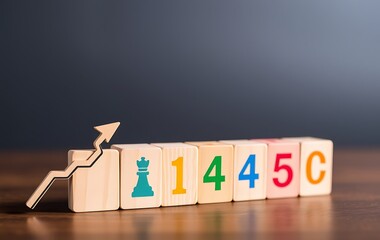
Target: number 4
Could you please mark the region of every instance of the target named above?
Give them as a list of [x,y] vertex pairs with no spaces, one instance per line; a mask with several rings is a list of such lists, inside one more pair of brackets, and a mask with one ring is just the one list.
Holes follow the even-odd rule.
[[[248,158],[239,174],[238,179],[239,181],[244,180],[249,180],[249,188],[254,188],[255,186],[255,180],[258,180],[259,178],[259,174],[255,173],[255,168],[256,156],[255,154],[251,154]],[[250,167],[249,174],[245,174],[245,173],[249,165]]]
[[[223,176],[221,172],[222,158],[221,156],[215,156],[215,157],[210,165],[203,178],[203,182],[205,183],[209,183],[214,182],[215,184],[215,189],[216,191],[221,190],[221,183],[224,182],[225,182],[225,176]],[[210,176],[211,172],[212,171],[215,166],[215,176]]]

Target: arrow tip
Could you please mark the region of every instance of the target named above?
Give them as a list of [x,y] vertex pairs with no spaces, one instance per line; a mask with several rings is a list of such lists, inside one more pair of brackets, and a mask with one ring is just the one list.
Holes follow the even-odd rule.
[[99,132],[104,136],[106,142],[108,143],[116,131],[120,124],[120,122],[115,122],[113,123],[107,124],[94,127],[94,129],[95,129]]

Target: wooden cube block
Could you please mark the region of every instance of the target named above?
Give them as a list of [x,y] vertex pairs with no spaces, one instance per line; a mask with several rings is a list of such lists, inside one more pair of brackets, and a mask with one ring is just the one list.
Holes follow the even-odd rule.
[[162,152],[160,148],[149,144],[120,144],[116,145],[112,145],[112,148],[117,149],[120,154],[120,208],[125,209],[147,208],[160,207],[162,200],[162,190],[161,192],[162,184]]
[[224,140],[220,142],[234,145],[234,175],[233,180],[234,184],[233,193],[233,200],[236,201],[253,200],[266,199],[267,183],[266,177],[267,173],[267,145],[263,143],[245,140]]
[[274,198],[297,197],[299,193],[299,182],[300,150],[300,146],[298,142],[286,140],[278,139],[254,139],[254,141],[262,142],[267,144],[268,148],[267,163],[267,198]]
[[303,137],[299,138],[283,138],[289,141],[294,141],[299,142],[301,146],[300,165],[300,196],[327,195],[331,193],[332,185],[333,152],[333,142],[330,140],[317,138],[307,137]]
[[198,165],[198,149],[194,146],[182,143],[155,143],[153,145],[162,148],[162,160],[163,168],[162,176],[162,206],[172,206],[196,204],[197,200],[198,183],[197,179]]
[[[104,211],[109,210],[117,210],[119,207],[119,155],[118,151],[111,149],[103,149],[103,155],[89,168],[78,168],[69,180],[69,201],[69,207],[72,211],[77,212]],[[68,153],[68,163],[87,160],[94,151],[88,150],[70,150]]]
[[199,158],[198,169],[198,203],[202,204],[207,203],[228,202],[232,201],[233,183],[233,149],[232,145],[219,142],[186,142],[198,147]]

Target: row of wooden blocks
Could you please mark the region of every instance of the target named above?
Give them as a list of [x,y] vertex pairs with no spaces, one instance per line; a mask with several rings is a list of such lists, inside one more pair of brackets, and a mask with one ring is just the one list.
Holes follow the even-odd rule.
[[[121,144],[113,145],[111,149],[105,149],[99,160],[90,169],[78,169],[73,175],[69,182],[69,208],[75,212],[100,211],[122,209],[150,208],[164,206],[172,206],[237,201],[282,198],[302,196],[325,195],[330,194],[332,185],[333,144],[330,140],[308,137],[295,138],[238,140],[206,142],[166,143],[142,144]],[[85,160],[92,154],[92,150],[69,150],[68,162]]]

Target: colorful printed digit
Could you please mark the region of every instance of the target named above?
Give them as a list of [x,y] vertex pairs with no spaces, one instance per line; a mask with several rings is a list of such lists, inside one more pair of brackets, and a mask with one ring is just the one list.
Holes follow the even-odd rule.
[[[251,154],[248,158],[239,174],[238,179],[240,181],[245,180],[249,180],[249,188],[254,188],[255,186],[255,180],[258,180],[259,178],[259,174],[255,172],[256,164],[256,156],[255,154]],[[245,173],[247,169],[249,165],[249,174],[245,174]]]
[[[215,189],[216,191],[221,190],[221,183],[224,182],[225,182],[225,176],[223,176],[221,171],[222,165],[222,157],[220,156],[215,156],[215,157],[210,165],[203,178],[203,182],[206,183],[210,183],[214,182],[215,184]],[[215,168],[215,174],[214,176],[210,176],[211,173],[214,168]]]
[[293,178],[293,172],[290,166],[285,164],[280,165],[280,161],[283,160],[291,159],[292,156],[291,153],[288,153],[284,154],[277,154],[276,157],[274,172],[278,172],[281,170],[285,170],[287,173],[287,178],[284,182],[280,182],[278,178],[273,178],[273,181],[276,186],[280,187],[284,187],[288,186],[291,182]]
[[171,192],[174,194],[184,194],[186,193],[186,189],[184,189],[183,184],[183,157],[179,157],[174,161],[172,162],[172,166],[176,167],[176,188]]

